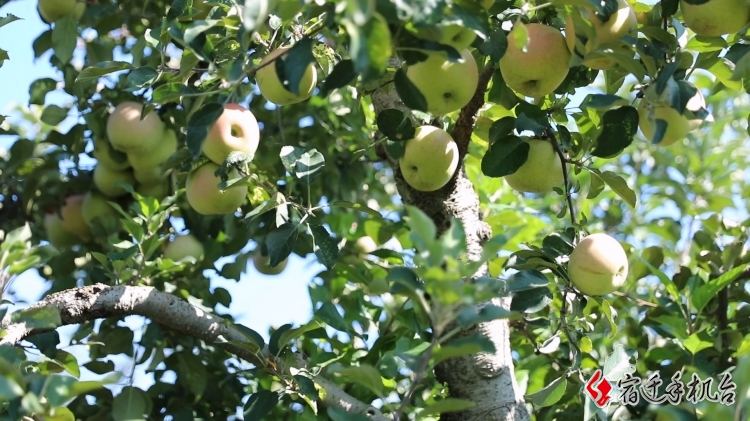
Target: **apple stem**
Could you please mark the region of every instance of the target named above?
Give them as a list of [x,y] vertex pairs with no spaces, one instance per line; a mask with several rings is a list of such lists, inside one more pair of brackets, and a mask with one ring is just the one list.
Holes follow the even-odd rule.
[[561,160],[565,193],[569,209],[570,218],[573,225],[576,224],[575,208],[570,190],[570,181],[567,166],[567,160],[551,127],[548,127],[546,131],[556,152]]

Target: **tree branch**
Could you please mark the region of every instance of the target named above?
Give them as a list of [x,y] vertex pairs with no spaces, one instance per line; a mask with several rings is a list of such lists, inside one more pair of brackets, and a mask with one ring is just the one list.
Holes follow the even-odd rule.
[[[0,322],[0,330],[5,330],[5,336],[0,339],[0,345],[16,345],[27,337],[51,330],[50,328],[36,328],[30,323],[24,321],[12,322],[17,319],[13,314],[27,314],[43,309],[53,309],[60,313],[60,326],[83,323],[95,319],[138,315],[146,317],[177,332],[202,340],[260,367],[267,366],[265,361],[274,359],[267,349],[261,350],[258,355],[245,348],[233,344],[232,342],[251,343],[241,332],[228,325],[224,319],[208,313],[175,296],[157,290],[151,287],[121,286],[110,286],[102,284],[88,286],[66,290],[49,295],[43,300],[23,310],[5,316]],[[377,421],[391,421],[376,408],[360,401],[345,392],[332,381],[320,376],[312,379],[325,390],[323,404],[366,415]]]
[[576,224],[575,208],[570,190],[570,178],[568,173],[567,164],[566,165],[567,160],[551,127],[547,127],[546,131],[559,158],[561,160],[565,193],[569,209],[570,217],[572,224]]
[[490,61],[484,68],[479,76],[478,85],[474,95],[468,104],[462,108],[453,130],[452,133],[453,140],[457,142],[460,156],[462,160],[468,150],[478,111],[484,104],[484,99],[488,84],[494,71],[493,63]]

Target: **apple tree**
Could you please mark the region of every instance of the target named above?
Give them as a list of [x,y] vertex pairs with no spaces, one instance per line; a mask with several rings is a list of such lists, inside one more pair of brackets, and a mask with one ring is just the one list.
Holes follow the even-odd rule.
[[[0,419],[91,420],[105,419],[384,420],[568,420],[572,419],[747,420],[750,414],[750,270],[747,174],[750,59],[750,4],[742,0],[667,0],[645,4],[626,0],[527,2],[520,0],[132,0],[39,0],[36,11],[50,26],[33,42],[34,55],[57,68],[56,77],[36,80],[29,87],[30,101],[0,118],[0,134],[14,139],[0,162]],[[307,324],[279,326],[260,335],[220,310],[244,299],[210,283],[218,277],[243,282],[249,263],[268,276],[283,272],[289,258],[317,261],[322,269],[308,285],[314,312]],[[35,304],[15,306],[16,277],[35,270],[49,288]],[[589,379],[600,374],[619,388],[601,406],[587,394]],[[123,357],[154,383],[142,389],[113,360]],[[9,0],[0,0],[0,26],[20,26],[33,17],[2,13]],[[640,396],[624,393],[627,378],[641,381]],[[123,321],[134,314],[146,318],[140,331]],[[86,360],[66,350],[71,345],[85,348]],[[58,327],[76,326],[70,338],[61,337]],[[50,92],[64,94],[66,102],[50,101]]]

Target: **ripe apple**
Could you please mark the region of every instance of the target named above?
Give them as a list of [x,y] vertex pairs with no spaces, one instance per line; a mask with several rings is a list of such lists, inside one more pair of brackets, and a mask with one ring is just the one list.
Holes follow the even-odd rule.
[[196,237],[191,234],[176,236],[173,241],[168,243],[164,248],[164,256],[174,261],[180,261],[188,257],[192,257],[197,261],[202,259],[204,256],[204,246]]
[[446,25],[439,25],[422,28],[417,31],[417,36],[424,39],[436,42],[454,47],[456,50],[461,51],[468,48],[472,44],[476,37],[474,31],[461,25],[455,24],[450,24]]
[[[256,83],[263,97],[267,100],[278,105],[285,105],[297,103],[305,100],[311,97],[317,82],[317,73],[312,63],[309,64],[304,74],[299,83],[299,93],[295,94],[290,91],[287,86],[282,83],[276,72],[275,63],[270,63],[256,72]],[[266,55],[259,64],[260,67],[273,60],[292,47],[281,47]],[[283,60],[284,56],[279,58]]]
[[285,259],[279,263],[276,267],[270,267],[270,257],[262,255],[262,254],[258,252],[253,254],[253,262],[256,269],[259,273],[267,275],[278,275],[284,270],[288,263],[288,259]]
[[123,152],[145,154],[154,150],[158,145],[164,136],[165,125],[156,112],[151,112],[142,119],[142,104],[135,102],[129,101],[118,104],[107,120],[106,131],[109,141],[114,148]]
[[[650,96],[648,90],[645,97],[641,99],[638,107],[639,119],[639,126],[644,136],[652,142],[655,130],[655,123],[657,119],[664,120],[667,124],[666,130],[659,145],[664,146],[668,146],[685,138],[688,133],[696,129],[701,125],[703,120],[695,117],[694,112],[706,107],[705,99],[698,88],[696,95],[690,98],[682,115],[680,115],[676,109],[672,108],[667,101],[669,86],[662,93],[659,99],[652,101],[648,99]],[[653,86],[647,89],[655,91],[655,87]]]
[[588,236],[579,242],[570,256],[568,267],[568,273],[571,281],[576,288],[584,294],[593,296],[606,295],[616,290],[625,283],[628,272],[628,258],[621,244],[612,237],[603,233],[596,233]]
[[525,25],[528,37],[524,50],[518,48],[514,38],[520,29],[520,25],[516,24],[508,37],[508,47],[500,62],[501,73],[507,85],[515,91],[527,97],[538,98],[545,96],[551,93],[563,82],[569,71],[570,52],[567,47],[564,37],[560,31],[553,27],[536,23]]
[[94,184],[101,193],[109,197],[118,197],[127,194],[127,192],[123,187],[114,184],[119,182],[135,186],[135,178],[130,170],[120,171],[113,171],[102,165],[97,165],[94,170],[93,177]]
[[87,241],[91,239],[91,233],[90,228],[84,219],[82,212],[83,202],[85,195],[81,194],[66,197],[65,204],[61,207],[60,216],[62,220],[62,225],[65,230],[75,235],[82,240]]
[[93,140],[94,148],[92,155],[98,161],[98,165],[102,165],[114,171],[123,171],[131,167],[129,161],[128,163],[127,155],[114,149],[106,139],[100,139],[98,138]]
[[476,62],[468,48],[461,51],[462,60],[458,62],[450,62],[444,52],[429,52],[427,60],[410,65],[407,70],[406,75],[422,94],[425,98],[427,105],[427,112],[434,115],[444,115],[461,108],[469,102],[477,89],[478,81],[478,70]]
[[147,184],[138,184],[135,189],[137,193],[145,197],[152,197],[160,202],[166,198],[169,194],[169,180],[164,179],[162,180]]
[[[209,162],[191,171],[187,177],[186,186],[186,195],[189,205],[197,212],[204,215],[230,214],[235,212],[246,200],[248,192],[248,186],[237,187],[222,191],[218,186],[221,182],[221,178],[215,175],[215,171],[219,169],[219,165]],[[229,179],[239,178],[239,174],[236,170],[232,170]]]
[[406,141],[404,154],[399,160],[399,166],[405,180],[413,188],[420,191],[435,191],[446,185],[451,179],[458,168],[459,160],[458,146],[451,136],[443,130],[433,126],[421,126],[416,129],[414,138]]
[[47,213],[44,218],[44,226],[48,241],[54,246],[59,249],[69,248],[77,244],[79,240],[77,236],[65,229],[63,225],[63,221],[57,213]]
[[260,134],[258,123],[252,112],[238,104],[228,104],[224,106],[224,111],[211,129],[203,143],[202,150],[204,154],[216,164],[222,164],[231,152],[236,151],[242,152],[249,156],[253,157],[258,147]]
[[372,237],[368,236],[365,236],[358,238],[355,244],[355,250],[360,254],[369,254],[377,250],[378,246]]
[[177,150],[178,142],[176,133],[169,129],[164,132],[162,139],[156,144],[154,149],[146,153],[135,151],[129,152],[127,156],[129,163],[133,166],[134,170],[142,173],[159,166],[170,158],[173,153]]
[[515,172],[504,177],[509,186],[515,190],[520,192],[537,193],[544,193],[551,192],[553,188],[561,186],[564,182],[562,170],[562,163],[551,142],[546,140],[523,137],[522,139],[529,144],[529,150],[526,162]]
[[[637,33],[638,20],[634,10],[626,0],[618,0],[618,10],[610,16],[607,22],[603,22],[599,19],[591,8],[587,7],[582,8],[581,12],[582,18],[589,21],[593,24],[595,32],[595,39],[588,39],[585,43],[585,51],[580,53],[583,55],[595,50],[602,45],[615,43],[623,36],[630,34],[635,37]],[[616,64],[616,60],[611,57],[599,57],[601,58],[584,59],[584,65],[592,69],[607,70],[614,68]],[[576,41],[576,32],[574,22],[572,16],[568,16],[565,28],[567,45],[570,52],[574,52]]]
[[750,19],[750,3],[744,0],[709,0],[700,4],[691,4],[684,0],[680,0],[680,6],[684,22],[688,28],[698,35],[715,37],[723,35],[736,33],[745,27]]
[[83,15],[86,9],[86,4],[84,1],[72,0],[39,0],[38,7],[38,11],[42,18],[48,23],[52,23],[66,16],[72,16],[74,20],[78,21]]
[[106,217],[111,216],[116,218],[120,217],[118,213],[108,202],[107,198],[99,194],[88,192],[84,197],[82,207],[82,215],[85,222],[92,228],[95,219],[99,217]]

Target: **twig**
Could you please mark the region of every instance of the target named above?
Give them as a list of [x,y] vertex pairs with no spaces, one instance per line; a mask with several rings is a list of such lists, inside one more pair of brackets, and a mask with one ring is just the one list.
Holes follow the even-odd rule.
[[614,295],[626,298],[635,302],[639,305],[642,306],[650,307],[655,308],[659,308],[659,305],[641,299],[619,291],[614,291],[613,294]]
[[568,171],[566,163],[566,158],[554,133],[551,127],[548,127],[546,131],[548,136],[550,139],[555,150],[558,155],[562,165],[563,178],[565,189],[565,194],[569,209],[570,217],[572,224],[576,224],[575,208],[570,190],[571,189]]
[[431,343],[427,350],[426,349],[418,369],[408,391],[404,396],[397,410],[393,416],[393,421],[400,421],[402,416],[412,397],[417,387],[421,383],[429,365],[429,360],[431,359],[433,350],[437,343],[437,335],[433,335]]

